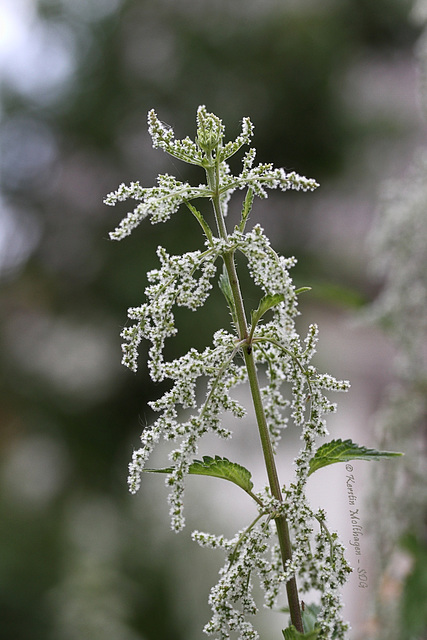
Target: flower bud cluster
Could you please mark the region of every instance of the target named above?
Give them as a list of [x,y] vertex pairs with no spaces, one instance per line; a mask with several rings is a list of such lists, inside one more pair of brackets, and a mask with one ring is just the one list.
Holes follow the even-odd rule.
[[197,113],[197,131],[196,140],[198,145],[208,158],[211,157],[213,152],[217,152],[218,148],[222,143],[225,129],[221,120],[213,114],[209,114],[204,106],[199,106]]
[[162,149],[171,155],[185,162],[202,166],[203,162],[203,154],[195,142],[188,137],[182,140],[175,140],[174,132],[172,128],[159,120],[153,108],[148,114],[148,130],[152,140],[153,147]]
[[[244,156],[242,173],[238,176],[232,176],[226,160],[233,155],[245,144],[250,144],[253,133],[253,126],[249,118],[244,118],[240,135],[233,141],[222,144],[224,129],[222,121],[213,114],[207,112],[205,106],[200,106],[197,113],[198,133],[198,145],[188,137],[182,140],[175,139],[174,130],[159,120],[153,109],[148,114],[149,131],[155,148],[160,148],[172,156],[185,162],[205,168],[211,166],[217,161],[221,183],[221,202],[225,207],[234,190],[251,187],[258,196],[264,198],[268,195],[266,189],[297,190],[313,190],[319,186],[314,179],[308,179],[293,172],[287,173],[283,168],[275,168],[270,164],[260,164],[256,167],[252,167],[256,152],[251,148]],[[117,228],[109,234],[111,239],[120,240],[129,235],[146,217],[150,217],[152,223],[165,222],[177,211],[181,204],[197,198],[211,198],[213,194],[205,184],[195,187],[177,180],[172,176],[166,174],[158,176],[158,187],[144,188],[137,182],[133,182],[128,186],[121,184],[118,189],[105,197],[104,203],[111,206],[128,199],[142,201],[121,222]],[[218,157],[212,155],[213,148],[217,148]]]
[[158,175],[158,187],[142,188],[138,182],[132,182],[129,187],[122,183],[115,192],[111,192],[104,200],[105,204],[112,206],[127,199],[142,200],[120,223],[116,229],[110,233],[110,240],[121,240],[130,234],[146,217],[150,216],[152,223],[165,222],[177,211],[181,204],[195,198],[209,196],[210,192],[205,186],[193,187],[187,183],[183,183],[168,174]]
[[[238,632],[240,640],[256,640],[260,637],[247,617],[257,614],[258,608],[253,596],[253,576],[258,576],[263,587],[270,599],[275,599],[271,594],[271,590],[277,591],[278,587],[273,570],[273,563],[269,560],[270,550],[269,540],[272,536],[274,530],[271,525],[264,523],[246,530],[240,531],[230,540],[223,537],[197,531],[193,531],[192,538],[203,547],[214,548],[222,548],[227,554],[227,560],[220,572],[219,582],[212,588],[209,599],[213,614],[211,619],[204,628],[205,633],[216,636],[220,640],[229,640],[231,632]],[[274,554],[274,562],[277,562],[277,554]]]
[[[348,381],[341,381],[328,374],[319,374],[310,364],[315,353],[318,339],[318,326],[311,324],[303,342],[295,329],[295,319],[298,314],[297,298],[289,270],[295,263],[295,259],[278,256],[273,250],[261,227],[257,224],[253,230],[240,238],[239,248],[247,257],[249,270],[255,283],[268,295],[283,294],[285,300],[272,309],[273,319],[269,322],[257,326],[254,334],[255,340],[254,351],[256,363],[265,364],[269,384],[263,388],[262,392],[274,446],[277,444],[281,429],[288,424],[288,417],[281,413],[290,406],[291,417],[296,427],[302,428],[301,438],[305,444],[297,463],[299,474],[306,477],[309,462],[315,451],[317,438],[327,435],[326,423],[323,416],[336,410],[336,405],[328,400],[322,391],[347,391],[349,387]],[[284,382],[290,383],[292,388],[292,402],[285,400],[279,391]]]
[[[203,305],[212,287],[211,281],[216,272],[215,261],[218,255],[211,251],[203,253],[199,251],[189,252],[181,256],[170,256],[163,247],[158,247],[157,254],[161,263],[161,268],[151,271],[147,274],[150,284],[145,291],[148,302],[138,307],[128,309],[128,318],[137,322],[131,326],[125,327],[121,335],[125,342],[122,346],[123,354],[122,363],[133,371],[137,370],[138,347],[143,338],[148,339],[151,343],[149,354],[149,363],[150,375],[154,381],[160,381],[164,379],[163,363],[163,350],[166,338],[173,336],[177,331],[173,311],[175,305],[187,307],[194,310]],[[200,272],[199,278],[195,277],[196,272]]]
[[[287,581],[297,573],[301,581],[300,594],[313,593],[313,588],[320,593],[321,608],[318,617],[321,628],[319,638],[326,640],[330,638],[344,640],[348,625],[343,621],[341,613],[342,606],[340,590],[347,578],[350,569],[344,557],[344,550],[335,533],[329,534],[324,526],[325,515],[322,509],[315,513],[297,487],[293,485],[285,492],[282,504],[270,496],[268,488],[256,495],[262,504],[259,508],[260,516],[247,529],[237,532],[233,538],[197,531],[192,532],[192,539],[203,547],[223,550],[226,555],[226,561],[219,573],[220,578],[217,584],[212,588],[209,601],[212,609],[212,617],[204,631],[222,640],[229,640],[232,631],[239,631],[239,638],[246,640],[257,640],[258,634],[245,616],[254,614],[258,611],[252,595],[255,577],[264,592],[264,605],[271,609],[277,608],[279,598]],[[274,541],[275,528],[272,518],[285,514],[293,533],[293,559],[283,567],[279,546]],[[321,526],[317,534],[313,535],[313,523],[316,519]]]
[[[224,330],[220,330],[215,333],[213,340],[213,347],[207,347],[202,353],[193,348],[185,355],[170,362],[162,362],[161,371],[162,377],[173,381],[173,387],[164,393],[162,397],[150,404],[151,408],[161,414],[151,427],[146,428],[141,435],[142,448],[134,452],[132,461],[129,466],[129,487],[133,494],[139,489],[141,473],[154,446],[161,437],[169,441],[180,442],[179,446],[171,451],[169,457],[173,466],[167,480],[170,490],[169,501],[172,528],[177,531],[184,527],[183,504],[184,479],[190,463],[197,454],[199,441],[207,432],[214,433],[221,438],[228,438],[232,434],[222,425],[221,414],[226,411],[241,419],[245,414],[245,409],[229,395],[232,388],[246,380],[246,369],[232,360],[236,351],[235,337]],[[206,401],[198,407],[196,394],[198,382],[202,379],[207,379]],[[197,409],[186,421],[178,420],[180,407],[184,409]]]

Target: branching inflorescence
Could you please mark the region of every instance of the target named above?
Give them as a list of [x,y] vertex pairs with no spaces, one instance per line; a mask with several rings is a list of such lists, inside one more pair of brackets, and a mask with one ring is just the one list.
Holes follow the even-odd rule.
[[[234,482],[252,497],[259,513],[252,523],[231,539],[195,531],[192,538],[202,546],[222,548],[227,557],[217,585],[212,588],[210,599],[213,615],[204,632],[224,640],[234,631],[243,640],[253,640],[259,637],[249,618],[258,611],[252,592],[253,576],[258,576],[268,607],[276,607],[282,585],[286,585],[291,625],[283,631],[286,640],[305,637],[312,639],[344,638],[348,626],[341,618],[340,590],[350,570],[336,534],[328,531],[323,510],[313,511],[307,500],[305,490],[308,476],[318,468],[344,459],[342,441],[333,441],[334,458],[328,446],[318,448],[318,440],[328,434],[325,416],[337,409],[324,393],[349,389],[349,383],[318,372],[311,363],[316,348],[318,329],[312,324],[302,341],[295,328],[298,295],[289,272],[296,260],[277,255],[260,225],[244,231],[255,196],[266,199],[269,189],[310,191],[318,186],[315,181],[267,164],[254,165],[255,150],[251,148],[244,154],[241,174],[233,176],[226,160],[250,142],[254,128],[248,117],[243,120],[241,133],[235,141],[224,143],[224,127],[221,120],[201,106],[197,112],[197,138],[176,141],[173,130],[160,121],[153,109],[148,114],[149,130],[154,146],[183,161],[204,168],[207,182],[195,187],[167,175],[159,175],[157,187],[143,188],[138,182],[122,185],[104,200],[109,206],[130,198],[139,202],[110,235],[115,241],[124,238],[147,216],[153,223],[164,222],[183,205],[197,218],[205,236],[205,250],[170,256],[162,246],[156,250],[161,266],[148,274],[145,303],[128,311],[133,324],[123,329],[123,364],[136,372],[140,340],[150,341],[148,368],[153,381],[171,380],[171,388],[149,406],[160,415],[141,435],[142,447],[135,451],[129,467],[129,488],[133,494],[139,489],[146,462],[157,443],[162,439],[176,443],[169,455],[170,466],[156,470],[167,474],[172,529],[179,531],[184,527],[183,504],[184,482],[188,473],[216,476]],[[226,439],[232,435],[221,423],[224,411],[242,419],[246,409],[230,395],[233,389],[241,383],[249,383],[269,484],[263,491],[254,494],[250,471],[239,465],[219,457],[196,460],[199,439],[209,432]],[[213,336],[212,346],[200,352],[193,348],[176,360],[166,361],[163,354],[166,339],[176,334],[174,307],[183,306],[196,311],[208,298],[220,257],[224,268],[218,280],[233,319],[233,331],[219,329]],[[295,461],[295,481],[287,486],[280,486],[274,458],[282,431],[290,422],[301,431],[302,448]],[[262,295],[258,308],[247,317],[234,260],[236,251],[245,256],[249,273]],[[240,222],[230,234],[225,223],[227,204],[234,191],[246,189]],[[215,225],[210,225],[194,205],[194,199],[206,198],[212,202]],[[301,611],[297,583],[301,592],[319,591],[319,603]],[[350,443],[353,458],[373,459],[391,454],[376,452]],[[200,402],[196,391],[201,378],[207,382],[206,397]],[[267,381],[261,388],[257,371],[265,368]],[[284,399],[284,385],[292,390],[292,400]],[[184,420],[179,417],[183,408],[191,415]],[[263,319],[267,311],[272,319]]]

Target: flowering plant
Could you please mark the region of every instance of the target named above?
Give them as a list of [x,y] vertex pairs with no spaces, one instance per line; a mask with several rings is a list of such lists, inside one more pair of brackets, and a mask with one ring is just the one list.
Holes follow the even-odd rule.
[[[201,105],[197,112],[197,138],[176,140],[172,129],[163,124],[152,109],[147,116],[153,146],[204,170],[207,182],[196,187],[168,175],[159,175],[157,187],[144,188],[137,182],[121,186],[104,200],[109,206],[130,198],[139,202],[111,234],[111,239],[122,240],[148,216],[152,223],[164,222],[184,204],[199,223],[205,236],[205,249],[172,256],[162,247],[157,248],[160,267],[148,273],[147,302],[127,312],[133,324],[123,329],[123,364],[136,372],[139,344],[143,338],[150,341],[148,368],[153,381],[171,380],[171,388],[149,406],[160,415],[151,427],[143,429],[141,449],[135,450],[129,468],[129,488],[133,494],[140,488],[142,471],[154,471],[167,474],[172,529],[179,531],[184,527],[183,504],[184,483],[187,473],[219,477],[237,484],[257,504],[257,517],[231,539],[194,530],[192,538],[204,547],[221,548],[227,558],[209,597],[213,615],[203,631],[224,640],[234,631],[241,640],[255,640],[259,636],[249,618],[258,611],[253,592],[253,576],[257,576],[264,592],[266,607],[275,608],[283,585],[286,590],[291,624],[282,632],[286,640],[344,638],[348,625],[342,620],[340,590],[350,570],[336,533],[329,531],[324,510],[312,510],[305,493],[308,476],[326,465],[355,458],[373,460],[398,454],[367,449],[350,441],[334,440],[319,446],[318,440],[328,435],[325,416],[337,409],[324,393],[349,389],[349,383],[317,371],[312,363],[319,331],[313,323],[302,341],[295,328],[298,294],[305,289],[295,290],[289,271],[296,260],[277,255],[259,224],[245,231],[255,196],[266,198],[268,189],[313,191],[318,185],[315,180],[265,164],[254,165],[255,149],[251,148],[244,154],[241,174],[233,176],[227,160],[251,141],[253,126],[248,117],[243,119],[241,134],[233,141],[224,143],[224,127],[221,120]],[[232,435],[220,419],[225,411],[242,419],[246,409],[231,396],[232,389],[243,382],[249,384],[269,486],[255,492],[250,470],[221,456],[196,458],[199,439],[209,432],[227,440]],[[214,334],[211,346],[200,352],[193,348],[176,360],[166,361],[163,352],[166,339],[176,334],[174,306],[184,306],[196,311],[207,300],[220,257],[224,265],[218,281],[231,314],[233,330],[220,329]],[[287,486],[280,485],[275,460],[281,434],[290,421],[301,431],[302,447],[295,461],[295,479]],[[237,251],[245,256],[250,276],[260,291],[260,304],[247,316],[234,257]],[[162,438],[177,444],[169,454],[169,467],[153,470],[145,466],[154,447]],[[245,190],[240,221],[231,233],[226,227],[227,204],[235,190]],[[212,202],[214,225],[209,223],[193,202],[204,197]],[[316,590],[320,596],[316,604],[302,606],[298,594]],[[196,388],[201,378],[207,381],[206,397],[199,405]],[[180,420],[179,408],[192,409],[189,419]],[[291,387],[292,400],[284,399],[283,386]],[[265,370],[267,383],[261,387],[258,371]]]

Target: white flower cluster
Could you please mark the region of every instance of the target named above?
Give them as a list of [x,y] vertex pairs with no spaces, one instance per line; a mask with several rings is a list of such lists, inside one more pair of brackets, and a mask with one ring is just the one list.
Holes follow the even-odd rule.
[[151,223],[165,222],[176,212],[182,203],[198,197],[208,197],[210,193],[206,186],[193,187],[187,183],[183,183],[168,174],[158,175],[158,187],[142,188],[138,182],[132,182],[129,187],[122,183],[117,190],[111,193],[105,198],[104,203],[113,206],[118,202],[128,199],[143,200],[140,204],[124,218],[116,229],[110,233],[110,238],[114,240],[121,240],[130,234],[147,216],[151,216]]
[[[179,531],[184,525],[182,497],[184,488],[184,477],[188,470],[188,466],[197,454],[199,439],[208,432],[215,433],[222,438],[230,437],[230,432],[222,426],[221,413],[227,411],[240,418],[245,415],[245,410],[237,401],[230,397],[229,392],[234,386],[246,380],[246,369],[232,361],[237,350],[235,337],[224,330],[220,330],[215,333],[213,340],[213,348],[208,347],[201,353],[193,349],[183,356],[171,362],[163,363],[161,369],[162,377],[173,380],[173,386],[159,399],[149,404],[153,410],[161,412],[160,416],[151,427],[144,430],[141,436],[142,447],[134,452],[132,461],[129,466],[129,486],[132,493],[136,492],[140,485],[140,475],[152,450],[161,437],[170,441],[180,441],[180,446],[172,451],[169,457],[173,466],[167,480],[170,491],[169,501],[172,529]],[[186,421],[178,422],[178,408],[197,408],[196,387],[200,378],[208,378],[206,401]]]
[[[217,257],[217,253],[210,251],[203,253],[199,251],[189,252],[181,256],[170,256],[163,247],[158,247],[157,254],[161,263],[161,268],[147,273],[150,284],[145,291],[148,302],[136,308],[129,308],[128,317],[137,323],[124,329],[121,335],[126,341],[122,346],[123,354],[122,363],[133,371],[137,370],[138,347],[143,337],[150,340],[152,344],[149,354],[149,363],[150,375],[154,381],[161,381],[165,376],[163,368],[163,351],[165,339],[176,334],[173,310],[173,305],[184,306],[194,310],[203,305],[212,287],[211,280],[215,274],[216,268],[214,263]],[[194,277],[197,271],[201,272],[199,278]]]
[[[325,514],[322,509],[315,513],[307,501],[304,488],[305,483],[300,479],[283,490],[284,499],[282,509],[286,515],[292,534],[293,553],[292,562],[288,564],[287,571],[283,573],[283,579],[288,580],[293,574],[298,577],[301,595],[309,592],[311,596],[314,590],[320,594],[320,609],[317,620],[320,627],[319,640],[344,640],[348,625],[343,619],[342,614],[341,588],[345,584],[351,569],[344,556],[344,548],[335,532],[330,533],[326,528],[325,519]],[[314,527],[320,526],[319,531],[313,536]]]
[[223,537],[197,531],[193,531],[192,538],[203,547],[214,548],[222,548],[227,554],[227,559],[224,566],[220,571],[220,578],[217,584],[212,588],[209,600],[213,613],[212,617],[204,629],[205,633],[216,636],[220,640],[228,640],[232,631],[238,632],[238,640],[256,640],[260,637],[247,617],[257,614],[258,609],[252,593],[253,589],[253,575],[258,576],[266,594],[270,600],[275,598],[270,594],[277,591],[279,586],[276,580],[277,566],[277,552],[273,557],[272,561],[267,557],[271,554],[269,541],[275,529],[269,524],[264,522],[261,526],[254,526],[246,530],[239,531],[230,541]]
[[[277,608],[279,597],[287,581],[297,573],[300,580],[300,593],[313,595],[313,589],[319,591],[321,607],[317,618],[320,627],[319,640],[344,640],[349,625],[343,621],[341,613],[342,605],[340,591],[351,570],[344,557],[344,550],[335,533],[330,534],[326,529],[324,511],[315,514],[299,491],[296,499],[295,485],[284,493],[284,500],[281,504],[271,498],[268,489],[258,495],[261,504],[258,518],[245,530],[238,531],[232,539],[194,530],[192,537],[200,546],[215,549],[220,548],[226,553],[226,561],[219,573],[219,581],[211,590],[209,601],[212,609],[212,617],[204,630],[207,634],[214,635],[220,640],[229,640],[231,631],[239,631],[238,640],[257,640],[258,634],[245,616],[256,614],[258,610],[252,594],[256,577],[264,593],[264,606],[271,609]],[[274,541],[275,529],[272,518],[279,514],[285,514],[293,529],[293,558],[284,570],[279,547]],[[313,523],[316,518],[320,526],[319,532],[313,536]]]
[[[301,437],[305,444],[304,453],[298,458],[299,462],[298,473],[307,472],[310,459],[314,455],[316,438],[328,435],[323,415],[336,410],[336,406],[327,399],[321,390],[334,391],[347,391],[349,387],[348,381],[340,381],[327,374],[318,374],[310,363],[316,351],[318,336],[318,327],[314,324],[310,326],[305,339],[302,343],[295,327],[295,318],[298,314],[297,298],[289,270],[296,262],[294,258],[285,258],[276,254],[260,226],[256,225],[252,231],[241,237],[238,247],[248,257],[248,267],[254,281],[267,295],[282,294],[285,300],[274,307],[272,321],[257,326],[254,335],[254,351],[256,363],[265,364],[269,383],[262,391],[265,409],[274,443],[276,447],[281,428],[287,426],[288,418],[282,414],[282,410],[291,407],[291,416],[296,427],[302,427]],[[285,400],[279,391],[284,382],[290,383],[292,388],[292,402]]]
[[148,130],[151,137],[154,148],[159,148],[167,152],[171,155],[183,161],[191,164],[202,165],[203,157],[202,152],[194,142],[188,136],[183,140],[175,140],[173,129],[159,120],[153,108],[148,114]]
[[310,580],[310,587],[319,590],[321,607],[317,620],[321,629],[319,640],[329,638],[340,640],[344,639],[349,628],[348,624],[342,620],[342,606],[341,588],[345,583],[351,570],[344,556],[344,547],[338,540],[336,534],[326,535],[325,530],[321,530],[315,537],[315,550],[308,575]]
[[253,125],[248,117],[244,118],[242,124],[242,131],[235,141],[230,141],[223,146],[222,142],[225,130],[222,121],[212,113],[207,113],[206,106],[202,105],[198,107],[196,120],[197,124],[197,135],[195,143],[188,137],[183,140],[175,140],[173,129],[159,120],[154,110],[150,110],[148,117],[149,132],[152,138],[154,148],[160,148],[175,157],[188,163],[206,167],[206,155],[212,154],[217,155],[220,164],[238,151],[244,144],[249,145],[253,134]]
[[[176,140],[173,129],[159,120],[153,109],[148,114],[149,131],[155,148],[160,148],[171,155],[190,164],[206,167],[217,159],[221,178],[221,202],[225,207],[233,191],[250,186],[258,197],[267,198],[266,188],[286,190],[290,189],[308,191],[318,187],[318,183],[312,179],[308,179],[293,172],[287,173],[283,168],[275,168],[270,164],[260,164],[252,169],[252,165],[255,157],[255,149],[250,149],[244,156],[243,169],[240,175],[236,177],[232,176],[226,160],[233,155],[245,144],[250,144],[253,133],[253,126],[249,118],[243,118],[241,134],[234,140],[223,145],[224,127],[221,120],[207,111],[204,106],[199,106],[197,113],[197,137],[195,143],[188,137],[182,140]],[[150,217],[151,223],[165,222],[177,211],[181,204],[197,198],[212,198],[212,191],[205,185],[193,186],[176,180],[172,175],[158,175],[158,187],[144,188],[137,182],[133,182],[128,186],[121,184],[117,190],[108,194],[104,200],[105,204],[112,206],[119,202],[129,199],[141,201],[121,222],[117,228],[109,234],[111,239],[120,240],[129,235],[146,217]]]
[[245,159],[244,169],[237,179],[237,184],[242,188],[249,186],[254,190],[255,194],[261,198],[267,198],[268,194],[265,188],[274,189],[280,188],[283,192],[289,189],[307,191],[316,189],[319,185],[315,180],[306,178],[294,172],[287,173],[283,168],[274,168],[271,163],[257,165],[254,169],[249,166],[255,156],[255,151],[251,149],[252,154],[246,154]]

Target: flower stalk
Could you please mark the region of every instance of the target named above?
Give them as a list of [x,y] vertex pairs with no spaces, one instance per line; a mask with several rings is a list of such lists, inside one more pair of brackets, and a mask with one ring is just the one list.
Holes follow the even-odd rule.
[[[223,257],[233,297],[240,340],[247,340],[243,352],[262,450],[271,493],[278,502],[282,503],[283,499],[269,431],[262,401],[258,376],[253,354],[252,342],[248,334],[248,328],[241,290],[234,259],[234,252],[227,252]],[[213,167],[209,167],[206,171],[208,183],[213,193],[212,200],[218,232],[224,240],[228,240],[228,236],[219,196],[219,169],[216,162]],[[286,583],[286,588],[291,621],[299,633],[303,633],[304,629],[296,579],[293,575]],[[278,515],[275,520],[283,566],[284,570],[292,560],[292,549],[288,524],[285,515]]]

